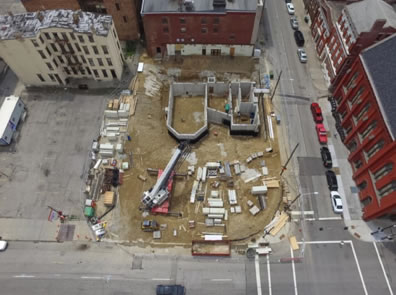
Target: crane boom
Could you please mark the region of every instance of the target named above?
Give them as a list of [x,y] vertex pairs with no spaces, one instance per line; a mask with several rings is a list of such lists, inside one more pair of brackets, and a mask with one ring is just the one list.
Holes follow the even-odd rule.
[[150,208],[161,205],[169,196],[169,192],[167,188],[168,181],[171,176],[173,171],[179,160],[183,155],[183,154],[186,149],[186,144],[181,143],[173,154],[166,167],[154,186],[149,190],[144,192],[142,198],[142,203],[146,208]]

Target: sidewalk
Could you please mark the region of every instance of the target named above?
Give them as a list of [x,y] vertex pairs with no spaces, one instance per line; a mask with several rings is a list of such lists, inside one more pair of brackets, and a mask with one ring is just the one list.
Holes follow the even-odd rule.
[[[10,241],[25,241],[58,242],[57,237],[62,224],[58,221],[51,222],[47,220],[19,219],[9,218],[0,218],[1,238]],[[74,225],[74,233],[70,239],[74,241],[88,241],[95,240],[91,231],[88,226],[86,220],[80,221],[67,221],[62,225]]]

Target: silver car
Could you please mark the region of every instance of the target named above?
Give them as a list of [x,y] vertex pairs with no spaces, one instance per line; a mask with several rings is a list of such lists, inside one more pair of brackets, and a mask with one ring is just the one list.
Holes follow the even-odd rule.
[[307,61],[307,56],[305,50],[306,49],[300,48],[296,50],[298,51],[297,52],[300,62],[302,63],[306,63]]
[[291,26],[294,30],[298,30],[298,22],[296,17],[294,16],[290,18],[290,22]]

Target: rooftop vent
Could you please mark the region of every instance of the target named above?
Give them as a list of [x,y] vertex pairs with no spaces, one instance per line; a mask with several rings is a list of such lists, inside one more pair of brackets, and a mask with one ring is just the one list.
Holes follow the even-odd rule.
[[226,6],[226,0],[213,0],[213,7],[216,8],[225,8]]
[[194,9],[194,1],[192,0],[184,0],[184,4],[186,11],[193,11]]

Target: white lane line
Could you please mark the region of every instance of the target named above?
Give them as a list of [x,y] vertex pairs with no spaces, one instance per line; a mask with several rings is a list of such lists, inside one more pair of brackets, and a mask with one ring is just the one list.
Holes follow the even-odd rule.
[[268,279],[269,291],[269,295],[272,295],[272,289],[271,280],[270,265],[269,255],[267,255],[267,267]]
[[298,295],[298,291],[297,287],[296,276],[295,268],[294,257],[293,249],[290,247],[291,256],[292,260],[292,267],[293,275],[294,285],[295,295]]
[[170,281],[170,278],[152,278],[153,281]]
[[82,276],[81,279],[88,279],[99,280],[104,279],[104,277],[94,276]]
[[226,279],[211,279],[211,281],[220,281],[218,282],[227,281],[232,281],[232,279],[228,279],[230,278]]
[[[306,244],[337,244],[346,243],[350,243],[353,241],[349,240],[331,240],[329,241],[305,241],[305,245]],[[303,244],[304,242],[298,242],[298,244]]]
[[259,257],[257,254],[255,257],[255,269],[256,275],[257,291],[257,295],[262,295],[261,283],[260,272],[259,261]]
[[354,246],[352,241],[344,241],[350,244],[352,249],[353,254],[358,268],[359,275],[361,279],[363,288],[364,290],[364,294],[366,295],[368,294],[367,291],[365,283],[363,277],[360,267],[359,262],[357,258],[356,252],[355,251]]
[[393,295],[393,292],[389,282],[389,280],[386,272],[381,258],[377,247],[376,242],[373,242],[374,247],[376,251],[378,258],[379,261],[387,284],[390,294]]
[[338,216],[334,216],[336,217],[322,217],[318,218],[319,221],[332,220],[342,220],[342,217]]
[[20,275],[12,276],[15,278],[33,278],[36,276],[30,275],[25,275],[24,274]]

